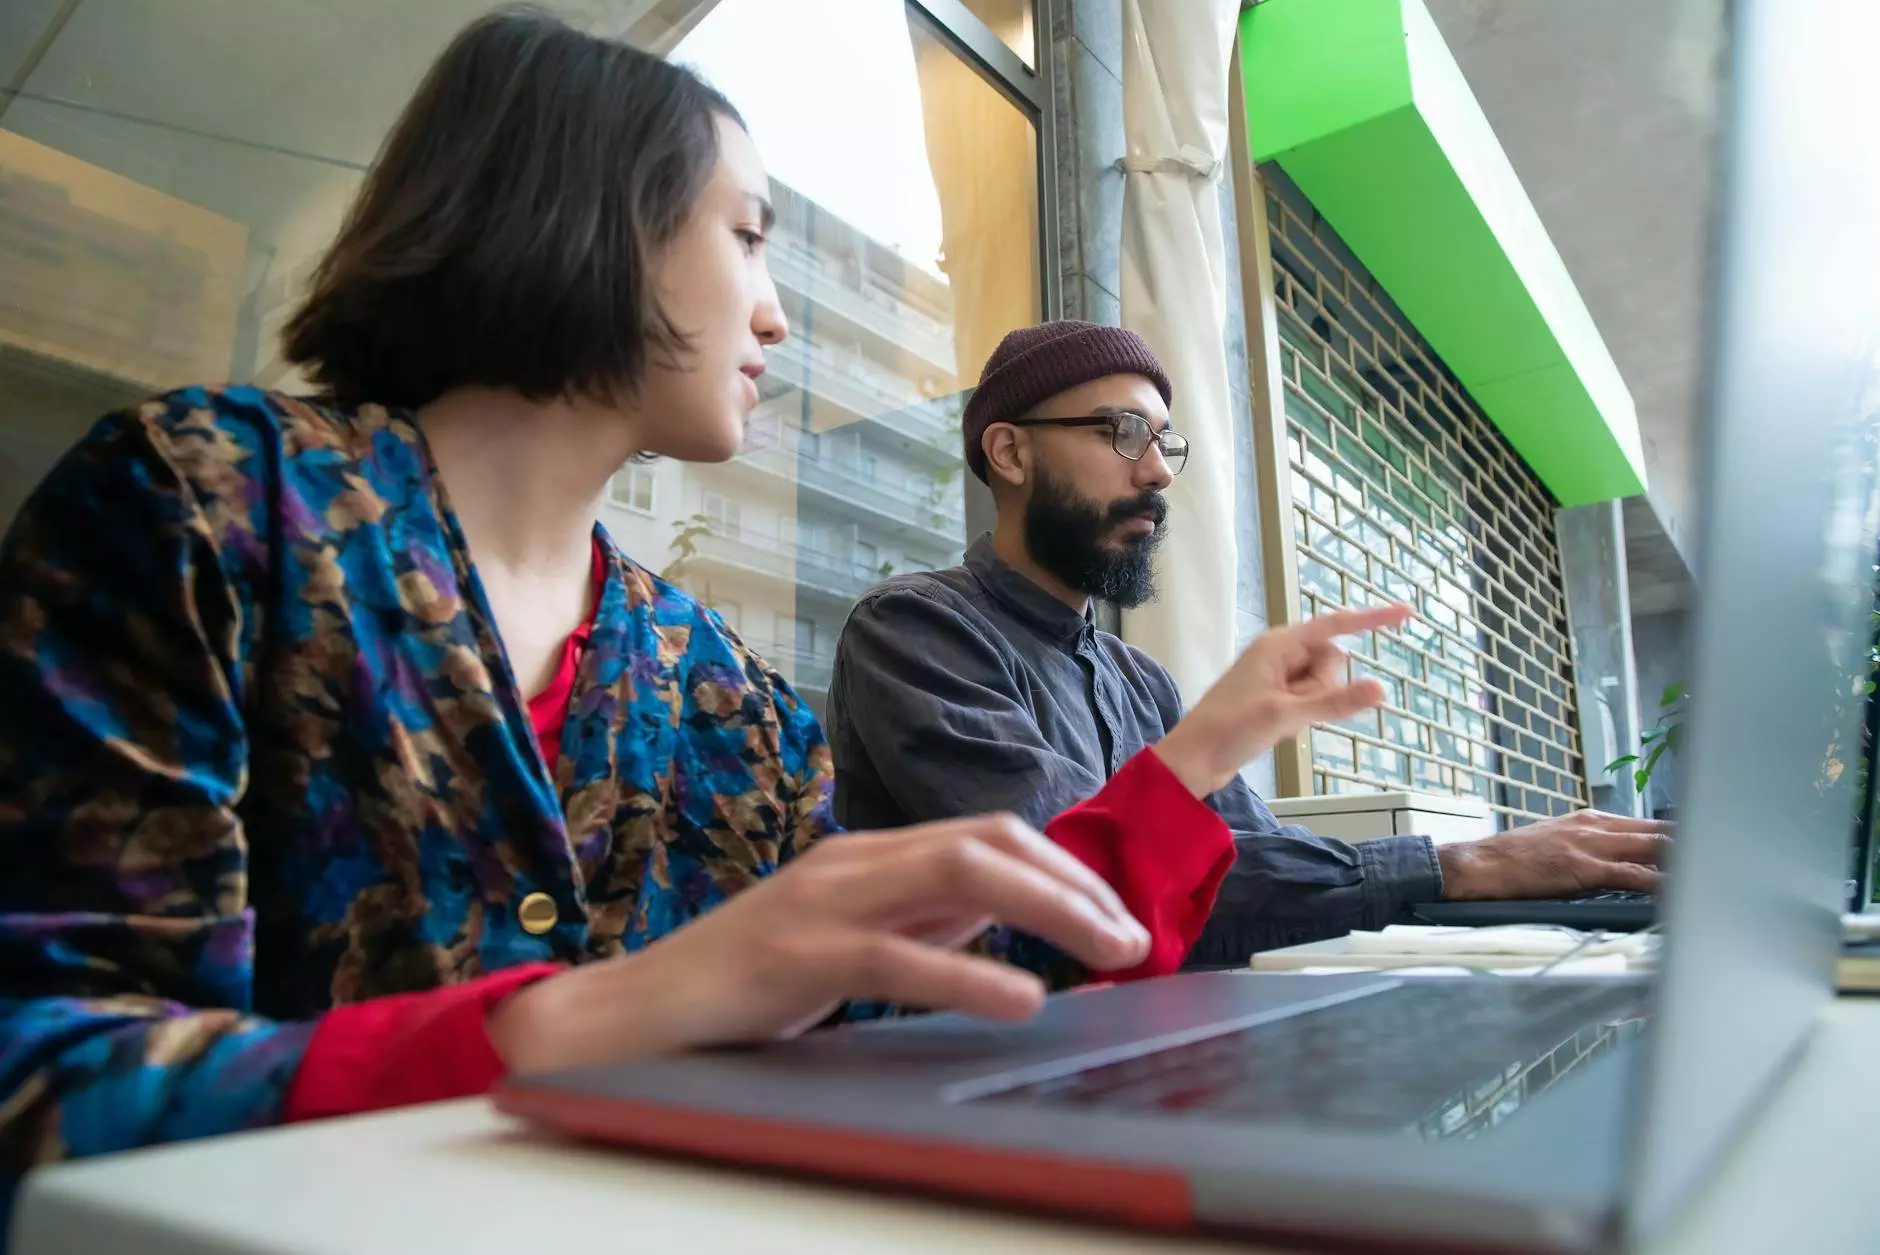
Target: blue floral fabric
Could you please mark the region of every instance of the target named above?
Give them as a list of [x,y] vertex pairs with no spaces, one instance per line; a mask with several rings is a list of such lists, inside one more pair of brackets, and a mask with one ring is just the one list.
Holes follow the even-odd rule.
[[[275,1120],[318,1016],[337,1004],[456,982],[529,960],[592,961],[645,945],[769,873],[832,828],[830,754],[810,709],[706,607],[632,562],[601,535],[610,568],[571,702],[555,778],[548,774],[443,485],[410,415],[373,407],[343,410],[247,388],[191,388],[106,418],[51,472],[0,545],[0,1234],[11,1182],[35,1162],[266,1125]],[[538,892],[554,900],[559,922],[539,936],[520,926],[519,903]]]

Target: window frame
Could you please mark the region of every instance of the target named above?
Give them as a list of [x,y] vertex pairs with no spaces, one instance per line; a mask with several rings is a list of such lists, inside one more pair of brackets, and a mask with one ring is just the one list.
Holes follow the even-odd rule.
[[717,491],[706,489],[701,493],[700,512],[712,527],[713,533],[727,539],[742,540],[744,535],[741,503]]
[[[656,517],[658,506],[658,478],[652,467],[637,463],[630,463],[616,472],[610,483],[608,496],[611,504],[637,516],[649,518]],[[634,503],[634,487],[641,482],[646,486],[646,505],[643,507]],[[624,485],[628,490],[627,495],[621,495],[620,488]]]
[[1021,110],[1032,123],[1036,137],[1039,216],[1037,244],[1041,285],[1040,308],[1046,321],[1063,316],[1063,284],[1057,260],[1059,252],[1057,167],[1059,144],[1066,139],[1069,119],[1059,115],[1052,89],[1057,48],[1049,33],[1058,27],[1059,10],[1068,8],[1070,0],[1034,0],[1034,24],[1037,68],[1030,68],[992,29],[959,0],[904,0],[907,9],[991,85]]

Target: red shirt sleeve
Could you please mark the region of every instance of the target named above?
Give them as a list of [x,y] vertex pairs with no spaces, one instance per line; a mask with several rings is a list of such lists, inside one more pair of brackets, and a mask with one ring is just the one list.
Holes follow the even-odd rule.
[[[284,1118],[290,1122],[484,1094],[503,1076],[503,1063],[486,1036],[486,1013],[519,988],[562,970],[555,964],[520,965],[465,983],[414,994],[388,996],[335,1009],[321,1019],[290,1088]],[[1099,974],[1102,980],[1130,980],[1176,972],[1201,932],[1235,852],[1231,833],[1211,808],[1194,797],[1151,750],[1137,754],[1097,795],[1057,816],[1046,828],[1047,835],[1106,880],[1152,936],[1151,951],[1142,963],[1125,971]]]
[[1236,855],[1232,835],[1217,813],[1183,786],[1152,749],[1137,753],[1095,796],[1060,814],[1045,827],[1046,834],[1107,881],[1152,937],[1150,953],[1142,963],[1125,971],[1100,974],[1102,980],[1131,980],[1172,973],[1180,967],[1210,916],[1215,896]]
[[290,1087],[283,1116],[289,1122],[331,1117],[486,1093],[504,1074],[504,1065],[489,1040],[484,1022],[488,1012],[517,989],[563,970],[554,963],[523,964],[467,982],[417,993],[382,997],[334,1009],[320,1019]]

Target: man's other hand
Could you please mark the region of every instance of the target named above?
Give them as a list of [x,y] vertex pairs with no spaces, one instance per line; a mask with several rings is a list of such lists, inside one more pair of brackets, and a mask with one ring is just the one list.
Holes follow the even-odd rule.
[[1659,864],[1670,845],[1671,824],[1586,810],[1476,841],[1439,845],[1437,851],[1445,898],[1452,900],[1558,898],[1611,890],[1657,892],[1660,882]]

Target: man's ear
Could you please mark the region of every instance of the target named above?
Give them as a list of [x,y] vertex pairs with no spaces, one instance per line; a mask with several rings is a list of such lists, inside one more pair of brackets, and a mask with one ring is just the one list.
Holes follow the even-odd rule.
[[982,447],[986,457],[988,480],[999,480],[1015,487],[1023,485],[1029,477],[1030,465],[1030,451],[1028,443],[1019,429],[1007,423],[993,423],[986,431],[982,439]]

